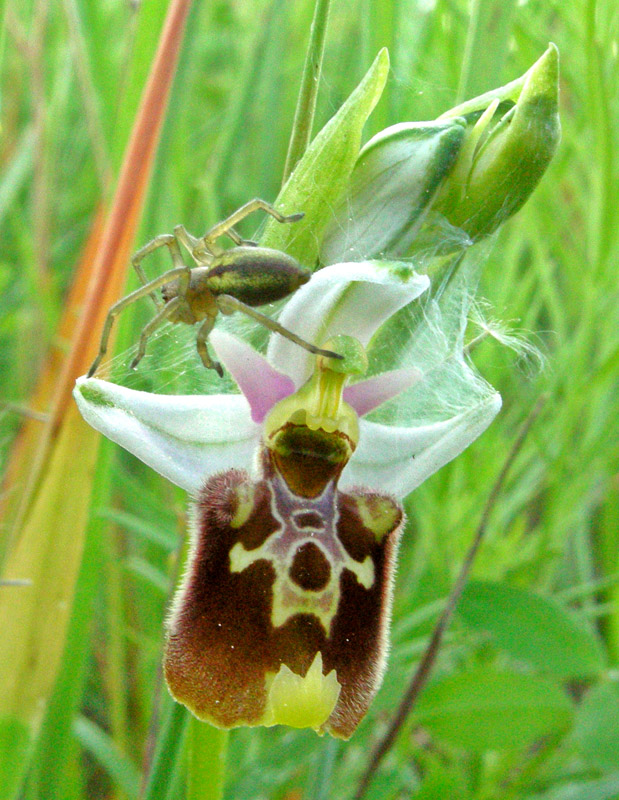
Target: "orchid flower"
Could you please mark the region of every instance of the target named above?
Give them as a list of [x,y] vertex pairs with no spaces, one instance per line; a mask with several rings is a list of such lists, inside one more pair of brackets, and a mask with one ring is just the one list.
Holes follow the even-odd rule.
[[[400,500],[482,434],[500,408],[500,396],[465,363],[462,345],[469,295],[465,266],[430,297],[428,276],[416,274],[406,263],[360,262],[334,265],[318,271],[287,303],[278,321],[288,329],[343,355],[342,361],[311,355],[273,333],[265,356],[224,330],[214,329],[209,340],[238,386],[241,394],[163,396],[132,390],[97,379],[79,379],[74,395],[85,420],[191,494],[194,502],[192,540],[185,576],[176,594],[168,622],[165,671],[171,693],[198,717],[221,727],[285,724],[349,738],[364,715],[382,680],[387,646],[394,562],[404,518]],[[396,343],[390,340],[395,330],[405,332]],[[358,380],[368,365],[371,377]]]

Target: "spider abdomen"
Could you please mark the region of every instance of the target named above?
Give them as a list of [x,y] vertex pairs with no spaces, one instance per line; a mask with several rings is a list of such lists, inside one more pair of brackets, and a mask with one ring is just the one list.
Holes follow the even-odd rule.
[[242,246],[228,250],[214,260],[209,270],[206,282],[210,291],[215,295],[228,294],[249,306],[258,306],[282,299],[293,293],[310,279],[312,273],[303,267],[292,257],[280,251],[258,247]]

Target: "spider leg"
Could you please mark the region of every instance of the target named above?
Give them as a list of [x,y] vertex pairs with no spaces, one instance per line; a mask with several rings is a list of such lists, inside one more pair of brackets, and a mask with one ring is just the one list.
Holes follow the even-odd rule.
[[231,227],[226,233],[226,234],[233,242],[236,246],[246,246],[257,247],[259,243],[253,240],[244,239]]
[[313,354],[331,358],[341,359],[342,356],[332,351],[322,349],[306,341],[278,323],[269,317],[229,295],[223,295],[216,296],[216,301],[219,308],[224,314],[228,314],[238,311],[242,312],[270,330],[279,334],[305,349]]
[[190,253],[192,257],[199,266],[208,266],[211,262],[213,258],[223,253],[223,249],[218,247],[212,242],[207,242],[190,234],[183,225],[177,225],[174,229],[174,234],[177,239]]
[[187,273],[187,268],[183,267],[176,269],[172,269],[143,285],[115,303],[108,312],[104,325],[102,333],[99,351],[88,372],[86,377],[91,377],[95,372],[107,350],[109,338],[115,317],[125,308],[141,298],[150,294],[160,287],[176,278],[182,279]]
[[207,316],[198,331],[196,342],[197,349],[201,359],[205,367],[213,369],[222,377],[224,373],[220,363],[211,359],[206,345],[206,341],[214,325],[216,319],[216,315],[211,316]]
[[[225,234],[230,235],[230,230],[239,222],[257,210],[263,210],[281,223],[288,223],[297,221],[301,219],[304,214],[300,213],[287,216],[283,215],[272,206],[263,200],[255,198],[244,205],[224,220],[218,223],[208,230],[202,238],[201,243],[210,250],[216,239]],[[234,241],[234,236],[229,237]],[[235,231],[234,235],[238,236]]]
[[[173,264],[173,268],[178,269],[184,267],[189,271],[183,261],[178,241],[174,234],[163,234],[157,236],[137,251],[132,258],[132,264],[139,278],[142,285],[147,285],[148,281],[142,267],[141,263],[144,258],[155,250],[165,246],[169,249]],[[163,305],[162,300],[152,291],[150,295],[159,310]]]
[[161,326],[165,321],[178,307],[185,300],[181,297],[175,297],[163,306],[158,312],[143,328],[140,337],[138,351],[130,365],[130,369],[135,369],[144,356],[146,348],[147,341],[157,328]]

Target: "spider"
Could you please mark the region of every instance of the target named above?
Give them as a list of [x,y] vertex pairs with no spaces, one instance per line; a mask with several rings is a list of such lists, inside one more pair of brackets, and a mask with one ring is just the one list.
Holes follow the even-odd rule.
[[[233,226],[255,211],[262,210],[281,223],[291,223],[302,219],[302,213],[285,216],[263,200],[257,198],[248,202],[224,220],[215,225],[201,238],[194,237],[181,225],[175,226],[173,234],[160,234],[136,252],[132,258],[132,264],[143,285],[115,303],[108,312],[103,329],[99,351],[88,372],[88,378],[94,374],[107,350],[108,342],[114,320],[123,309],[149,294],[158,311],[142,330],[137,353],[130,366],[134,370],[145,354],[148,338],[167,320],[191,325],[201,322],[196,339],[197,350],[203,364],[223,376],[222,366],[210,357],[206,343],[219,312],[227,315],[239,311],[312,353],[338,359],[340,355],[314,346],[252,307],[286,298],[311,278],[311,272],[300,265],[295,259],[281,251],[260,247],[255,242],[240,238]],[[140,262],[159,247],[168,247],[172,259],[173,267],[155,279],[148,281]],[[182,243],[198,266],[189,267],[184,263],[180,248]],[[225,251],[216,242],[223,234],[231,239],[235,246]],[[160,288],[162,299],[155,293]]]

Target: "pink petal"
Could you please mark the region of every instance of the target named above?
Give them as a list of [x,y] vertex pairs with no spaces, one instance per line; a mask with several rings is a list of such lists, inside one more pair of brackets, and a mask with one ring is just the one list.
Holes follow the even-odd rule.
[[417,368],[405,368],[383,373],[345,388],[343,394],[343,399],[353,407],[359,416],[363,416],[413,385],[422,378],[422,374]]
[[209,339],[217,354],[232,376],[250,405],[252,421],[260,424],[272,407],[278,402],[292,393],[295,387],[291,379],[273,368],[265,358],[244,341],[228,333],[217,329],[211,332]]

